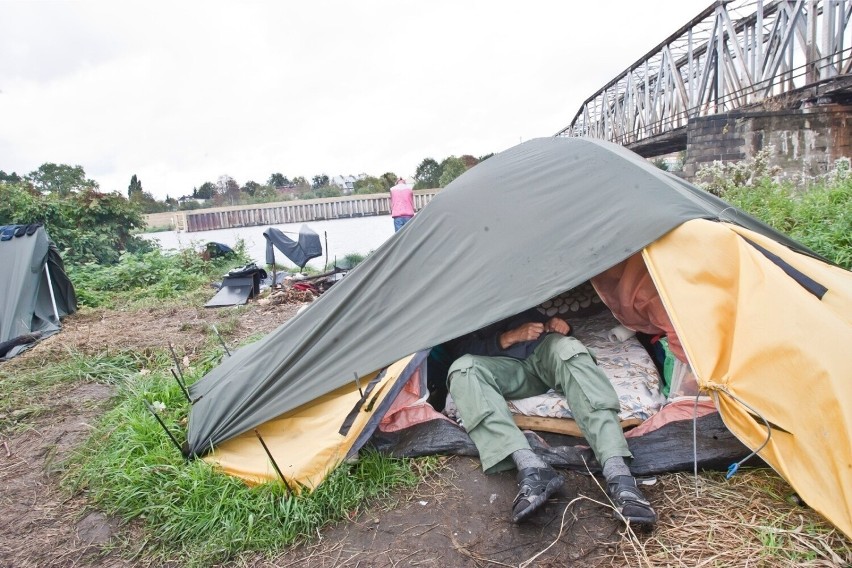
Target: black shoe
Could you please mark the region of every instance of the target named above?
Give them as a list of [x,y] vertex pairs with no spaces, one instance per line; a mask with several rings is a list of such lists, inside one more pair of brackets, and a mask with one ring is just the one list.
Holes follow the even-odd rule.
[[550,467],[541,468],[535,467],[520,469],[517,475],[519,492],[513,502],[512,515],[512,522],[517,523],[527,518],[553,495],[564,484],[564,477]]
[[631,476],[617,476],[607,481],[607,493],[615,508],[614,517],[634,525],[655,525],[658,516],[637,486],[635,478]]

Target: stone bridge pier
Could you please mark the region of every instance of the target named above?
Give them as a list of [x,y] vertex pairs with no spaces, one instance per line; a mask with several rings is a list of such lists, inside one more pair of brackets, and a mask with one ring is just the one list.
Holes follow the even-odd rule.
[[687,125],[684,176],[693,181],[699,169],[715,161],[732,162],[748,159],[764,149],[769,148],[770,165],[780,167],[782,177],[801,180],[827,173],[838,159],[852,156],[852,104],[827,104],[801,107],[796,109],[762,110],[742,110],[691,119]]

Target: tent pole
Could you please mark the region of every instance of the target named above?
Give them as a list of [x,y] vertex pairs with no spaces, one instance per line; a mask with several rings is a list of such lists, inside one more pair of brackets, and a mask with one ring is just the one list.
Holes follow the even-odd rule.
[[228,348],[224,341],[220,335],[215,325],[211,326],[219,341],[225,350],[228,356],[231,356],[231,353]]
[[173,435],[170,431],[157,413],[155,409],[147,402],[149,401],[142,399],[148,409],[168,435],[168,436],[177,448],[179,452],[183,455],[183,452],[180,445]]
[[57,323],[61,322],[58,312],[57,306],[53,289],[51,276],[48,265],[50,260],[46,261],[44,266],[47,280],[48,287],[52,303],[52,307]]
[[256,435],[279,477],[287,490],[288,496],[292,498],[293,494],[292,490],[286,480],[278,465],[257,429],[253,430]]
[[365,397],[362,389],[360,383],[359,377],[357,372],[354,372],[355,380],[355,382],[361,397],[361,398]]
[[173,344],[170,341],[169,346],[170,350],[178,372],[180,375],[181,379],[185,381],[179,362],[178,358],[174,350]]
[[185,386],[178,376],[174,369],[170,369],[171,372],[177,383],[181,389],[186,398],[190,404],[194,404]]

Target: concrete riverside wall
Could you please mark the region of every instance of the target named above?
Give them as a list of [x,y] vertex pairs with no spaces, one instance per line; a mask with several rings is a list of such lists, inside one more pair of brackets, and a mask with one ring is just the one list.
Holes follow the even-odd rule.
[[[146,215],[146,221],[149,227],[170,227],[174,230],[189,232],[250,226],[269,225],[380,215],[389,215],[389,194],[369,194],[352,196],[303,200],[179,211]],[[414,192],[415,209],[419,211],[437,194],[438,190],[418,190]]]
[[175,224],[175,216],[178,212],[167,211],[169,212],[165,212],[143,215],[148,229],[168,227],[174,230]]
[[733,112],[690,120],[687,129],[687,149],[683,170],[687,179],[694,179],[699,168],[715,161],[728,162],[748,159],[764,148],[772,146],[770,165],[780,167],[783,177],[794,178],[813,177],[831,170],[836,159],[852,156],[852,106],[832,105],[796,110],[762,111],[756,112]]

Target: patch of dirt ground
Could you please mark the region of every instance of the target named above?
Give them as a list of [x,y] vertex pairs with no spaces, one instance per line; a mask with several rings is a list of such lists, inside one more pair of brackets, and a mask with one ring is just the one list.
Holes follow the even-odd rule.
[[[288,549],[273,559],[242,556],[229,566],[365,567],[606,566],[651,565],[641,557],[646,534],[634,540],[623,537],[624,526],[612,519],[605,507],[595,501],[604,497],[593,477],[566,471],[567,482],[554,499],[522,526],[510,523],[509,513],[517,488],[513,473],[484,476],[476,459],[447,456],[442,467],[416,489],[397,493],[393,498],[370,505],[353,518],[322,529],[311,542]],[[30,428],[0,437],[0,567],[132,567],[152,565],[142,554],[134,557],[120,551],[127,541],[144,550],[133,523],[126,526],[90,507],[82,495],[69,496],[59,489],[58,464],[85,440],[98,414],[108,405],[114,389],[100,384],[74,384],[50,397],[51,411],[38,416]],[[208,326],[216,325],[230,345],[236,345],[252,335],[267,333],[297,313],[298,304],[264,305],[253,304],[238,309],[170,308],[125,312],[102,310],[81,312],[66,319],[63,330],[3,366],[3,372],[61,358],[69,349],[90,354],[113,350],[155,351],[171,342],[180,356],[197,354],[209,340]],[[660,524],[693,523],[669,495],[691,491],[677,487],[681,478],[662,475],[657,484],[645,489],[660,514]],[[708,551],[711,563],[716,551]]]
[[[0,436],[0,567],[129,566],[146,564],[122,559],[118,554],[103,554],[116,543],[117,530],[132,530],[90,508],[81,495],[70,497],[60,489],[58,467],[87,437],[98,415],[109,403],[115,387],[99,384],[83,383],[62,387],[41,404],[50,404],[49,411],[40,413],[29,428]],[[14,359],[2,363],[4,373],[14,373],[16,368],[29,368],[62,359],[71,351],[90,355],[111,351],[131,351],[145,354],[166,348],[170,342],[179,356],[190,358],[202,350],[209,337],[210,326],[216,325],[227,345],[236,346],[252,335],[268,333],[295,314],[300,304],[254,305],[237,308],[209,309],[190,307],[138,310],[131,312],[108,310],[84,310],[66,318],[61,332],[44,340]]]
[[286,552],[269,565],[330,568],[339,566],[380,567],[408,566],[433,567],[532,566],[536,567],[638,565],[640,561],[622,556],[624,526],[609,517],[604,507],[580,495],[602,498],[602,494],[592,477],[566,471],[567,482],[561,490],[526,522],[516,525],[510,521],[509,514],[517,489],[513,472],[485,476],[482,472],[477,458],[451,457],[446,460],[445,467],[432,479],[409,494],[399,494],[388,510],[371,509],[349,522],[340,523],[324,531],[316,543]]

